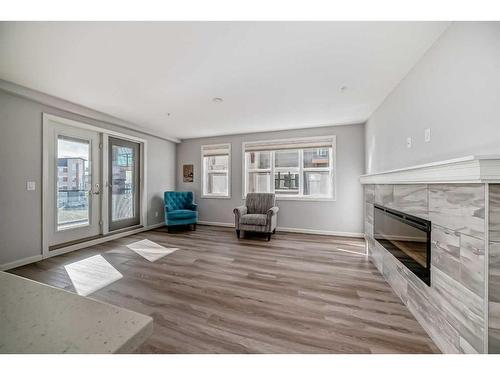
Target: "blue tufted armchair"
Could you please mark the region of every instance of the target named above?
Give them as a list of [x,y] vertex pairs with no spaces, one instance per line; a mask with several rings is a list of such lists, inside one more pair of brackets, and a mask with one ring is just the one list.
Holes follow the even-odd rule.
[[165,215],[165,223],[168,227],[178,225],[189,225],[193,224],[195,231],[198,218],[197,206],[194,202],[194,197],[193,192],[184,192],[168,191],[164,193]]

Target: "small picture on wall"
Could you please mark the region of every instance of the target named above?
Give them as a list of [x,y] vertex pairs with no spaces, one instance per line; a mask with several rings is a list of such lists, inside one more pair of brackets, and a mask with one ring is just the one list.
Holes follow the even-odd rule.
[[183,167],[183,182],[186,183],[192,183],[193,181],[193,172],[194,168],[193,164],[184,164]]

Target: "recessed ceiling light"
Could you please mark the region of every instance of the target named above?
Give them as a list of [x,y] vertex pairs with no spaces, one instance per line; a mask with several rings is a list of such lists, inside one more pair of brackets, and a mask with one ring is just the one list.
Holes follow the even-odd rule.
[[346,91],[347,90],[347,86],[341,86],[340,88],[340,92],[342,92],[342,93]]
[[167,113],[167,116],[170,117],[171,115],[171,113]]
[[212,102],[219,103],[223,102],[223,99],[219,97],[215,97],[211,100],[214,101]]

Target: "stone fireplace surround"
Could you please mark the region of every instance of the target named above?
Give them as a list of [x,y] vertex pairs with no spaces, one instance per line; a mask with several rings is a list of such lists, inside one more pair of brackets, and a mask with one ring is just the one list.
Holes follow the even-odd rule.
[[[391,286],[443,353],[500,353],[500,156],[471,156],[463,158],[374,174],[361,176],[360,181],[364,186],[365,218],[365,236],[369,257]],[[427,285],[406,268],[373,238],[373,203],[408,213],[432,222],[431,245],[431,287]]]

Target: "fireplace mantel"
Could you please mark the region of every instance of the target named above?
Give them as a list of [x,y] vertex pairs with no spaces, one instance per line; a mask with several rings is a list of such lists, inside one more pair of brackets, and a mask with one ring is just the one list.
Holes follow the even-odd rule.
[[360,175],[360,181],[363,184],[422,184],[445,183],[500,183],[500,155],[473,155],[465,157],[436,162],[371,174]]

